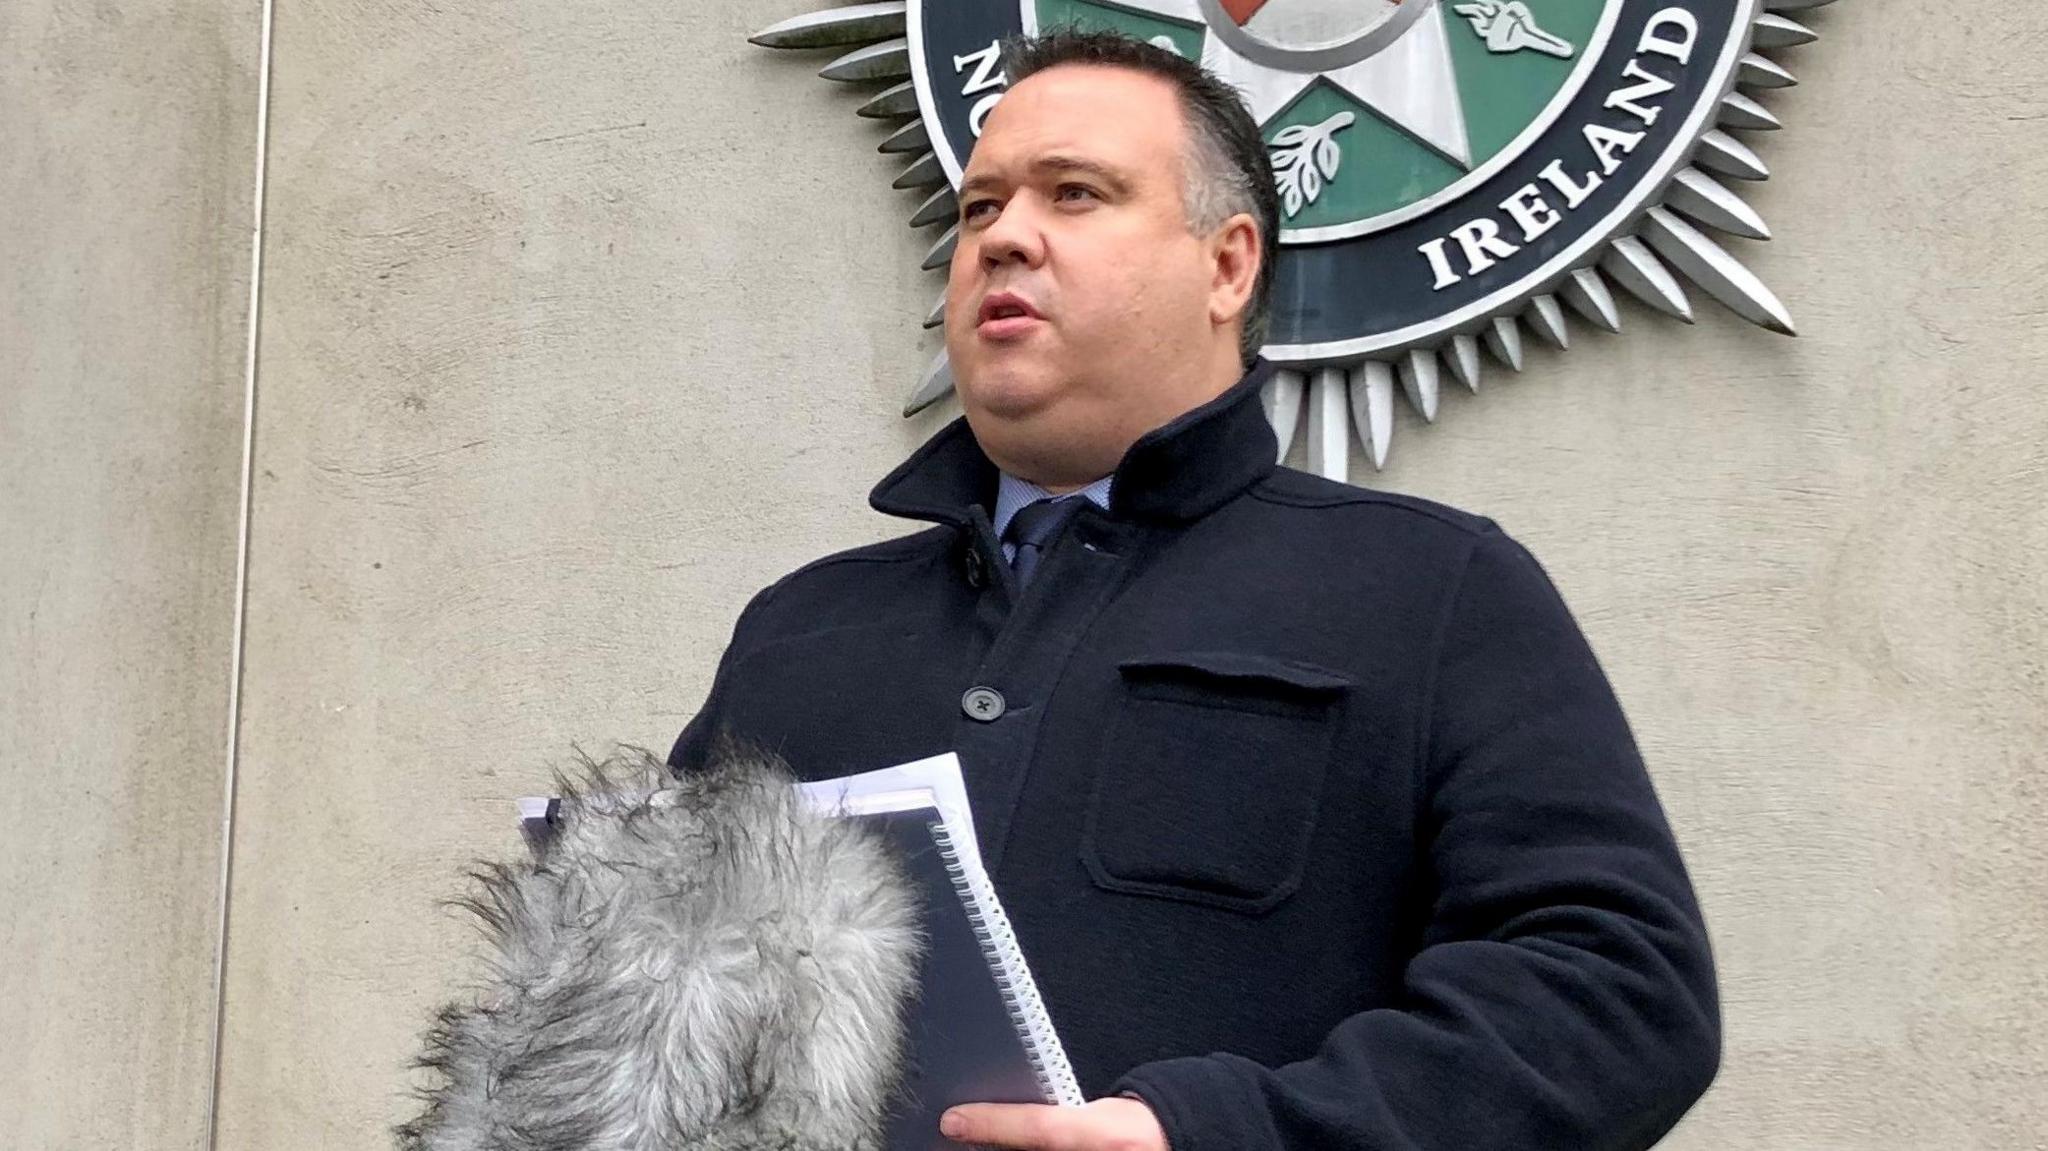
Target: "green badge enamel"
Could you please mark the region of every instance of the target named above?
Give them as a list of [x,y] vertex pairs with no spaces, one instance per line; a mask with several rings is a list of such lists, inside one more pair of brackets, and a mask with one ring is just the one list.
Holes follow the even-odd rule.
[[[1286,13],[1287,0],[1247,1],[1236,7],[1254,10],[1229,41],[1210,34],[1221,22],[1185,18],[1202,14],[1184,0],[1034,0],[1039,30],[1063,26],[1117,31],[1159,44],[1205,63],[1247,88],[1267,142],[1282,199],[1284,239],[1298,243],[1360,233],[1446,191],[1516,145],[1571,88],[1579,62],[1613,0],[1405,0],[1420,16],[1420,35],[1403,64],[1405,71],[1433,78],[1438,89],[1427,120],[1405,115],[1398,101],[1375,99],[1384,87],[1370,62],[1319,70],[1300,62],[1308,48],[1259,37],[1260,22]],[[1324,24],[1342,28],[1341,7],[1352,8],[1359,34],[1400,7],[1377,0],[1325,0]],[[1259,97],[1276,92],[1286,100],[1277,107],[1264,107]],[[1297,9],[1314,6],[1316,0],[1291,0]]]

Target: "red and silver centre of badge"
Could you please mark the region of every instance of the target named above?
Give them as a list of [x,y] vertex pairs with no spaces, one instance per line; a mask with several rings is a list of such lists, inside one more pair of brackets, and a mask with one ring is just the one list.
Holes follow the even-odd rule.
[[1436,4],[1434,0],[1198,0],[1202,16],[1215,33],[1245,57],[1271,66],[1299,70],[1329,70],[1358,62],[1394,42]]

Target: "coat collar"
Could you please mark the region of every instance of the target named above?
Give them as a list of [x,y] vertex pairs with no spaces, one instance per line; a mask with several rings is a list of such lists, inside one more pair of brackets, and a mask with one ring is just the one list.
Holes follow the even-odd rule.
[[[1274,372],[1274,365],[1259,358],[1238,382],[1220,395],[1140,437],[1130,446],[1113,474],[1110,511],[1115,518],[1189,521],[1215,509],[1276,468],[1277,442],[1259,401],[1261,389]],[[883,514],[966,527],[972,523],[974,510],[989,513],[1000,472],[981,449],[963,415],[941,430],[872,489],[869,504]]]

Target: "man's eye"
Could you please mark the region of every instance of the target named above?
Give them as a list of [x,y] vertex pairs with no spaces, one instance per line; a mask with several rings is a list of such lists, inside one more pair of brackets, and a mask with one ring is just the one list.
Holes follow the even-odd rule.
[[971,221],[985,217],[988,213],[985,209],[992,209],[997,206],[993,200],[984,199],[969,202],[962,210],[962,219]]
[[1088,199],[1095,199],[1099,198],[1093,189],[1084,185],[1074,184],[1068,184],[1059,186],[1056,195],[1059,200],[1068,200],[1084,197]]

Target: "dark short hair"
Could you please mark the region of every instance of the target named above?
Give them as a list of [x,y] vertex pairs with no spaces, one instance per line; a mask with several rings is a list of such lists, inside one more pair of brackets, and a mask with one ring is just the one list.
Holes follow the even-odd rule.
[[1049,29],[1034,37],[1014,37],[1004,42],[1001,60],[1004,73],[1011,85],[1054,66],[1072,64],[1122,68],[1161,78],[1175,86],[1188,129],[1184,199],[1190,229],[1204,234],[1239,212],[1250,214],[1256,222],[1260,243],[1259,269],[1244,315],[1240,345],[1242,361],[1249,364],[1266,341],[1279,225],[1279,202],[1266,145],[1239,92],[1202,67],[1171,50],[1120,33],[1063,26]]

